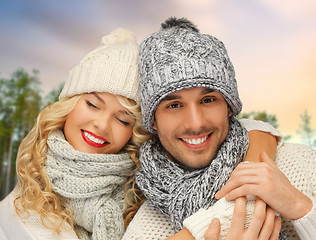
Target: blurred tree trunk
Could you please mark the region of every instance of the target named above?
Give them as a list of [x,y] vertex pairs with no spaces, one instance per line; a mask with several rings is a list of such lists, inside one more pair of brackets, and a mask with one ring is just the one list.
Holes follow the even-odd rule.
[[[16,173],[13,168],[16,163],[16,157],[19,145],[28,132],[31,130],[42,107],[43,99],[40,94],[41,90],[39,89],[40,83],[37,70],[33,70],[31,74],[27,73],[24,69],[20,68],[13,72],[9,79],[0,78],[0,161],[0,200],[8,194],[17,182]],[[58,100],[58,97],[62,89],[63,85],[62,83],[58,88],[51,91],[45,98],[45,106]]]
[[[14,136],[14,132],[12,132],[10,139],[9,149],[8,152],[7,163],[7,167],[6,182],[5,189],[4,193],[6,197],[11,190],[11,178],[12,160],[13,144]],[[14,127],[14,124],[13,125]]]
[[9,193],[13,188],[16,182],[16,173],[13,168],[16,163],[16,155],[18,151],[18,146],[27,133],[32,127],[41,108],[42,99],[39,88],[40,83],[38,77],[38,71],[35,70],[30,74],[21,68],[13,72],[10,79],[0,79],[1,83],[0,88],[0,98],[2,101],[0,105],[0,138],[8,142],[4,155],[7,159],[2,159],[7,162],[6,175],[2,180],[5,181],[4,188],[5,195]]

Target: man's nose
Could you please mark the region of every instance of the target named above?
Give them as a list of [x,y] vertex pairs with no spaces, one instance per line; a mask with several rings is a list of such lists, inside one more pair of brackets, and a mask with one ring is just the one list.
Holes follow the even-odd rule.
[[204,127],[205,127],[205,118],[203,110],[201,106],[195,104],[193,105],[187,106],[186,111],[185,109],[185,114],[183,117],[184,121],[183,122],[186,128],[193,130],[198,130]]

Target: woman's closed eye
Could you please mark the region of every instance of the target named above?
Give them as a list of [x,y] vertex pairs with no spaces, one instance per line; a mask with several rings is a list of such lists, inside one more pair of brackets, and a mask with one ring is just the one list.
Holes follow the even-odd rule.
[[126,126],[130,126],[131,123],[128,121],[123,120],[119,118],[117,118],[119,121],[120,122],[124,125]]
[[86,100],[86,104],[90,107],[94,109],[100,109],[90,101],[88,100]]
[[135,120],[135,119],[130,112],[123,110],[120,111],[116,114],[114,115],[117,120],[122,124],[125,126],[130,126],[134,124]]

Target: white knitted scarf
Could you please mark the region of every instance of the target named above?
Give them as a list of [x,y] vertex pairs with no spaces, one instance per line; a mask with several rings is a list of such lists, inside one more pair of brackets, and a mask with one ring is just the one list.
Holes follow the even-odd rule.
[[74,222],[80,239],[121,239],[124,229],[122,214],[125,208],[123,186],[126,181],[133,173],[135,166],[127,153],[113,154],[97,154],[83,153],[76,150],[67,142],[61,131],[54,131],[48,138],[47,142],[48,146],[47,159],[45,164],[45,168],[51,181],[52,186],[54,191],[66,200],[66,207],[74,212]]

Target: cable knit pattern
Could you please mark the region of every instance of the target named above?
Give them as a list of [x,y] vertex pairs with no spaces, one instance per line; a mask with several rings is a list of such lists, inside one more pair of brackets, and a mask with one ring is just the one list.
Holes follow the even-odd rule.
[[45,164],[45,168],[50,178],[54,191],[66,199],[67,207],[71,209],[74,213],[74,221],[81,239],[121,239],[124,229],[122,217],[122,213],[126,207],[124,201],[124,193],[122,189],[123,185],[132,174],[135,166],[133,162],[129,157],[127,153],[117,154],[97,154],[83,153],[76,150],[66,141],[62,132],[56,131],[49,136],[47,142],[49,148],[47,154],[47,159]]
[[223,143],[216,157],[208,167],[192,171],[187,170],[176,163],[167,158],[163,147],[157,138],[144,143],[140,151],[140,155],[141,167],[136,176],[136,182],[150,203],[158,208],[170,217],[172,223],[176,232],[183,228],[182,224],[184,219],[192,214],[202,207],[208,207],[216,202],[215,194],[225,183],[233,170],[246,154],[249,141],[247,132],[236,119],[232,118],[230,122],[230,128],[227,138]]
[[139,77],[141,89],[140,94],[140,98],[143,116],[143,123],[145,128],[152,133],[156,133],[152,126],[153,126],[155,111],[161,100],[171,93],[184,89],[196,87],[202,87],[209,88],[220,93],[225,99],[233,113],[234,116],[238,115],[242,109],[242,105],[238,91],[234,68],[231,62],[224,44],[218,39],[210,35],[200,33],[193,23],[187,19],[171,17],[164,22],[160,31],[153,33],[141,42],[139,53]]

